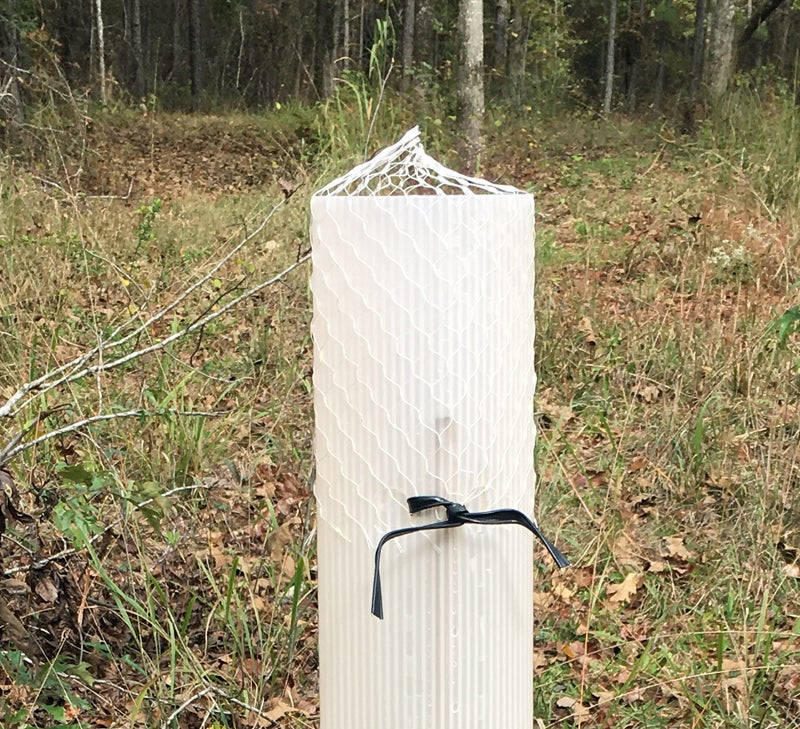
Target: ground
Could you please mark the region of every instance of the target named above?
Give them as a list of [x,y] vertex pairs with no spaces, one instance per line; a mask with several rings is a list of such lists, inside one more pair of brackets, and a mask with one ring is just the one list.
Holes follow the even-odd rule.
[[[560,573],[537,551],[535,713],[541,726],[795,727],[800,708],[800,601],[796,342],[782,342],[774,323],[795,303],[793,285],[800,277],[792,218],[769,202],[741,162],[663,128],[569,117],[561,123],[535,118],[491,135],[479,174],[534,191],[537,207],[537,518],[575,565]],[[314,726],[318,725],[314,529],[311,453],[308,263],[161,355],[55,391],[20,414],[3,433],[34,424],[26,439],[98,411],[98,391],[108,408],[144,408],[160,415],[117,420],[32,447],[7,470],[12,507],[35,517],[30,523],[8,511],[2,553],[5,578],[1,712],[9,729],[30,726]],[[262,234],[128,347],[158,341],[302,257],[308,248],[307,198],[316,186],[355,160],[324,160],[326,135],[303,119],[174,116],[148,111],[119,118],[98,115],[85,123],[83,156],[62,166],[62,176],[28,167],[0,184],[6,211],[0,241],[5,278],[0,393],[7,398],[22,381],[80,354],[98,336],[156,313],[280,203]]]

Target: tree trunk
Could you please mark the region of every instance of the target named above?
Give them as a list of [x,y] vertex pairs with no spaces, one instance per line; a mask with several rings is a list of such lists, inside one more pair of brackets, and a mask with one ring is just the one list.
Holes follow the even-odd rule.
[[184,51],[184,30],[186,23],[185,0],[176,0],[175,4],[172,28],[172,65],[167,75],[167,79],[182,80],[185,60]]
[[95,0],[95,21],[97,36],[97,44],[98,72],[100,84],[100,98],[103,105],[107,103],[106,75],[105,56],[105,38],[102,11],[102,0]]
[[146,83],[144,59],[142,33],[141,0],[131,0],[131,43],[135,67],[134,86],[134,92],[137,97],[142,98],[146,95]]
[[358,49],[358,53],[356,57],[356,66],[363,69],[364,60],[367,55],[365,32],[366,14],[365,0],[361,0],[359,14],[359,26]]
[[746,43],[762,23],[766,21],[775,10],[784,3],[784,0],[766,0],[763,4],[749,15],[748,20],[740,35],[739,40],[740,45]]
[[492,66],[497,73],[505,74],[506,70],[508,52],[509,10],[509,4],[508,0],[496,0],[495,28],[494,37],[492,61]]
[[415,0],[406,0],[403,15],[402,56],[403,78],[402,84],[405,91],[408,91],[411,81],[411,73],[413,65],[415,32],[415,23],[416,5]]
[[735,0],[716,0],[711,9],[710,18],[710,32],[708,66],[708,87],[712,101],[724,95],[733,74],[735,25],[734,27]]
[[189,0],[188,6],[189,14],[189,44],[191,93],[194,107],[196,108],[203,90],[203,54],[201,8],[201,0]]
[[510,25],[510,41],[507,52],[507,78],[506,95],[518,105],[521,101],[526,69],[528,43],[532,17],[525,19],[521,0],[514,0],[512,7],[512,19]]
[[607,115],[611,110],[613,90],[615,53],[616,26],[617,24],[617,0],[610,0],[609,5],[609,13],[607,47],[605,74],[605,84],[603,108],[603,113]]
[[703,66],[706,32],[706,0],[696,0],[695,5],[695,13],[694,34],[692,58],[692,63],[690,75],[690,103],[693,104],[697,97],[703,78]]
[[335,0],[333,14],[333,55],[335,67],[346,68],[350,67],[351,35],[350,0]]
[[630,66],[627,73],[627,87],[626,91],[627,99],[627,105],[628,113],[632,115],[636,111],[639,69],[639,62],[637,58]]
[[788,48],[789,34],[791,23],[791,12],[792,0],[786,0],[781,11],[780,26],[781,31],[779,37],[777,53],[779,61],[779,67],[784,73],[788,73],[790,66],[790,59],[787,52]]
[[328,99],[333,94],[333,79],[335,75],[335,52],[336,44],[335,11],[337,4],[330,0],[316,0],[316,31],[314,37],[314,47],[315,65],[314,70],[317,95],[321,99]]
[[659,55],[654,89],[653,104],[653,110],[656,115],[661,115],[662,111],[663,94],[666,71],[666,63],[663,53]]
[[482,126],[484,114],[483,49],[483,7],[482,0],[460,0],[458,24],[459,58],[457,81],[458,123],[461,132],[466,166],[472,173],[476,170],[478,158],[483,149]]
[[342,27],[343,31],[342,42],[342,49],[343,67],[347,69],[350,65],[351,41],[351,19],[350,15],[351,11],[350,4],[350,0],[342,0]]
[[417,10],[415,24],[415,59],[417,63],[426,64],[431,67],[435,66],[435,39],[434,22],[435,16],[433,6],[433,0],[417,0]]
[[244,9],[241,5],[238,9],[239,41],[239,45],[237,55],[237,67],[235,81],[235,88],[239,91],[241,84],[241,76],[245,45]]

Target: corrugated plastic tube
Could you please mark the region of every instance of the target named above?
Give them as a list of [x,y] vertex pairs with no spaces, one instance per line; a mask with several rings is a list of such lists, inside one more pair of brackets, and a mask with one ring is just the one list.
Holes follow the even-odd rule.
[[[516,189],[458,176],[424,155],[414,130],[399,143],[316,194],[311,203],[316,485],[318,508],[319,641],[321,729],[530,729],[533,723],[533,546],[530,532],[505,522],[469,523],[462,527],[415,531],[410,528],[448,519],[449,511],[438,502],[415,501],[421,510],[410,514],[408,498],[432,495],[473,512],[510,509],[531,515],[534,504],[534,197]],[[397,529],[409,532],[384,544],[380,563],[382,621],[371,612],[377,547],[386,534]]]

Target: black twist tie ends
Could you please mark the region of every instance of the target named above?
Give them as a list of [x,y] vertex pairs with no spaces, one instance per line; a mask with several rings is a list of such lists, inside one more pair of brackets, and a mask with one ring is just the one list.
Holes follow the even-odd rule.
[[460,527],[466,524],[517,524],[531,531],[543,545],[559,568],[564,568],[570,564],[567,559],[541,531],[535,522],[522,512],[512,509],[503,509],[481,512],[471,512],[463,505],[438,496],[412,496],[407,499],[409,511],[412,515],[431,508],[442,507],[447,511],[445,520],[423,525],[402,528],[388,532],[379,541],[375,554],[371,613],[380,619],[384,618],[380,570],[381,554],[384,546],[387,542],[398,537],[417,532]]

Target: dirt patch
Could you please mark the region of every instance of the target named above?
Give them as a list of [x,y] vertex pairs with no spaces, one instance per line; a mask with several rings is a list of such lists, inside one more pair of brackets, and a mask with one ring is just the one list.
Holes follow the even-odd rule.
[[208,193],[226,194],[252,188],[292,174],[297,165],[301,147],[307,149],[314,141],[309,129],[272,130],[251,117],[247,119],[238,118],[143,115],[137,123],[110,121],[101,121],[93,124],[88,133],[88,162],[84,183],[87,193],[96,194],[141,197],[175,197],[190,190]]

